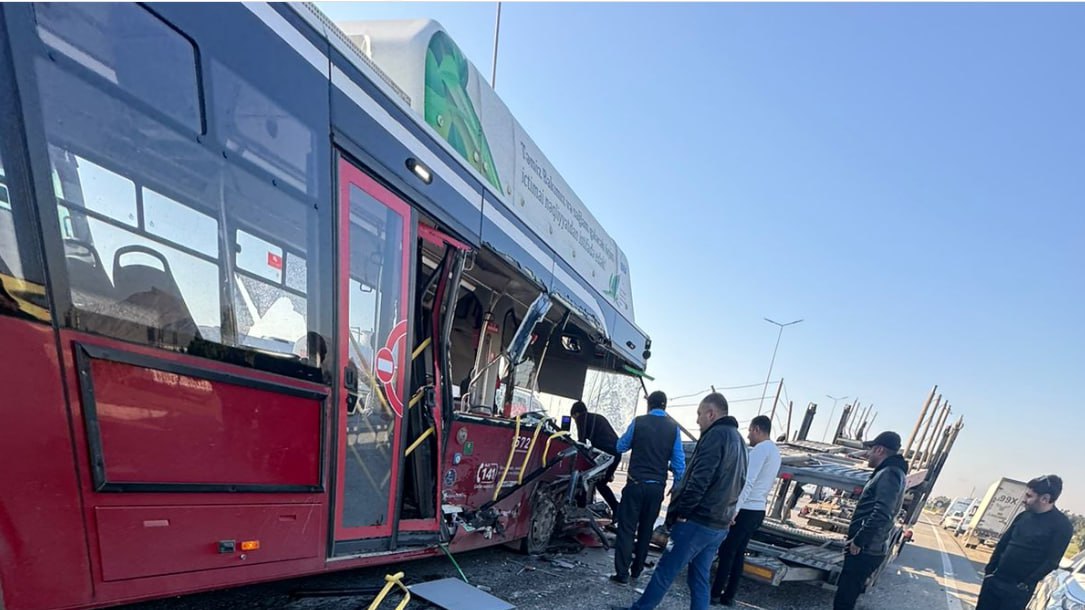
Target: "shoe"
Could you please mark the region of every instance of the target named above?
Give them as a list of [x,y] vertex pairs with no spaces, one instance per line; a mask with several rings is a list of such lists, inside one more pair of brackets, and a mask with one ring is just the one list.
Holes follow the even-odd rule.
[[631,577],[634,581],[635,580],[639,578],[642,572],[637,570],[633,570],[632,572],[631,570]]
[[609,577],[609,580],[615,583],[624,585],[630,582],[629,576],[623,576],[616,574],[614,574]]
[[721,598],[718,596],[711,596],[710,599],[709,604],[712,605],[722,605]]

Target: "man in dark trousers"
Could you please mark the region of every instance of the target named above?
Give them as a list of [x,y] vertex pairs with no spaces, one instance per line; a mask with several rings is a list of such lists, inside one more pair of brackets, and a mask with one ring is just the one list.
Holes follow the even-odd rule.
[[720,545],[728,535],[728,528],[735,515],[738,497],[744,485],[747,469],[747,449],[734,418],[729,416],[727,401],[721,394],[714,392],[702,399],[697,411],[697,420],[701,433],[686,473],[673,493],[668,509],[667,522],[672,525],[670,532],[670,548],[662,556],[642,596],[632,605],[631,610],[649,610],[658,606],[680,571],[688,565],[687,580],[691,597],[690,610],[707,610],[709,603],[709,584],[711,565]]
[[597,483],[595,487],[609,507],[613,517],[617,518],[619,503],[614,493],[607,485],[614,480],[614,474],[621,460],[620,454],[617,450],[618,437],[610,423],[603,415],[595,413],[588,413],[586,406],[582,401],[576,401],[572,406],[570,414],[577,426],[578,441],[582,443],[589,441],[594,448],[614,456],[614,460],[606,472],[604,478]]
[[667,477],[668,463],[678,481],[685,471],[685,458],[678,426],[665,412],[667,401],[665,393],[657,391],[648,395],[649,414],[636,417],[616,444],[619,454],[632,450],[627,476],[617,514],[618,530],[615,545],[615,574],[610,577],[612,581],[623,584],[628,583],[631,575],[637,579],[643,570],[654,526],[662,504]]
[[837,583],[837,589],[834,599],[834,610],[852,610],[868,579],[882,563],[890,549],[889,538],[903,503],[907,465],[903,457],[898,454],[901,443],[899,434],[886,430],[870,441],[865,442],[868,465],[875,469],[864,487],[854,509],[847,535],[844,565]]
[[717,568],[711,589],[711,602],[733,607],[743,569],[745,553],[750,539],[763,522],[768,497],[778,476],[781,464],[781,456],[778,448],[771,438],[771,421],[768,416],[760,415],[751,420],[747,436],[750,446],[745,484],[737,502],[737,515],[733,520],[725,541],[719,547]]
[[1055,475],[1047,475],[1028,481],[1024,502],[1026,510],[1016,517],[999,541],[986,567],[976,610],[1022,610],[1031,598],[1038,583],[1051,571],[1057,567],[1069,544],[1073,533],[1072,523],[1055,505],[1063,487],[1062,479]]

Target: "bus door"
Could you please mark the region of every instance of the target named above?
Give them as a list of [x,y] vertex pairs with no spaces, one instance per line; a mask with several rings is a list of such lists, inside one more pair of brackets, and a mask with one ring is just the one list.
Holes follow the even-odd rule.
[[415,291],[415,314],[409,399],[405,416],[404,468],[397,533],[397,546],[416,546],[448,541],[449,533],[441,528],[439,491],[445,468],[442,457],[453,408],[450,350],[451,332],[463,269],[470,247],[434,228],[418,224],[418,260]]
[[410,310],[409,303],[411,214],[409,205],[343,158],[339,162],[339,230],[338,314],[339,361],[342,372],[337,435],[336,499],[334,511],[334,536],[333,555],[350,555],[391,549],[396,514],[395,505],[400,477],[404,410],[406,406],[406,374],[410,362],[409,337]]

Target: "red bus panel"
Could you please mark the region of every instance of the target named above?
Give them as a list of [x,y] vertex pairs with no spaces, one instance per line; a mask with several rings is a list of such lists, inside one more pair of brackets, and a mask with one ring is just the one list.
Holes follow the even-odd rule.
[[316,393],[261,381],[235,377],[137,354],[83,344],[76,347],[82,401],[92,457],[95,486],[100,491],[173,491],[195,486],[191,491],[318,491],[321,486],[322,397]]
[[318,503],[277,505],[98,507],[95,511],[99,534],[103,580],[108,581],[256,564],[283,560],[319,557],[323,540],[309,533],[318,519],[317,513],[324,509]]
[[0,507],[0,579],[3,583],[0,607],[27,609],[66,607],[85,603],[92,595],[90,560],[84,534],[78,483],[53,329],[49,326],[0,315],[0,387],[2,391],[0,398],[0,442],[6,458],[0,472],[0,486],[4,491]]

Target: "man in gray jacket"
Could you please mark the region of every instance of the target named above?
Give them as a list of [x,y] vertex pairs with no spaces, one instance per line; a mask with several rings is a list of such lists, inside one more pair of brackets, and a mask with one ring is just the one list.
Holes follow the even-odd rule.
[[893,529],[896,517],[902,507],[907,467],[905,460],[898,453],[901,443],[900,436],[896,432],[886,431],[866,443],[868,464],[875,469],[857,501],[847,535],[844,566],[837,583],[837,589],[834,599],[834,610],[852,610],[867,580],[883,562],[889,550],[889,537]]

